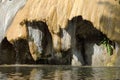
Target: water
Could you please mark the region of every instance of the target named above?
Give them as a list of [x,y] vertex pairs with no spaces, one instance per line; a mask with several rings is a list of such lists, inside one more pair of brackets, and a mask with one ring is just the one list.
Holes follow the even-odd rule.
[[13,65],[11,66],[0,66],[0,80],[119,80],[120,78],[120,68],[118,67],[81,67],[65,66],[57,66],[43,65],[45,66],[41,65],[32,65],[26,66],[28,65],[21,66],[17,65],[13,66]]

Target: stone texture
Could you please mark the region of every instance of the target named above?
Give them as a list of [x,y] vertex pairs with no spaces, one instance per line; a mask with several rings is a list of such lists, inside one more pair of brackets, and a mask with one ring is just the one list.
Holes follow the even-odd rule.
[[92,57],[92,66],[114,66],[116,62],[117,58],[118,53],[117,55],[118,51],[116,49],[117,49],[117,45],[115,49],[114,48],[113,51],[113,55],[112,56],[108,55],[106,48],[102,45],[98,46],[99,45],[94,44],[94,53]]
[[[58,59],[62,59],[61,56],[63,57],[64,53],[66,52],[68,53],[73,55],[73,61],[72,59],[73,64],[78,65],[83,65],[87,63],[89,64],[96,65],[107,65],[105,64],[111,65],[111,62],[107,62],[107,60],[112,61],[112,65],[114,62],[114,58],[105,54],[106,52],[101,46],[97,48],[97,46],[95,48],[94,53],[91,52],[89,53],[90,50],[93,50],[93,43],[91,42],[86,43],[86,42],[81,41],[79,49],[77,43],[78,45],[80,41],[76,41],[78,36],[83,36],[78,39],[85,39],[89,42],[90,37],[93,38],[98,34],[96,29],[97,29],[103,33],[111,40],[113,40],[119,42],[120,40],[119,36],[120,34],[120,30],[119,25],[120,17],[119,12],[120,14],[120,9],[119,11],[120,6],[118,2],[114,0],[91,0],[93,1],[87,0],[39,0],[27,0],[27,2],[25,6],[20,10],[18,12],[15,17],[13,21],[7,30],[6,35],[7,39],[12,43],[17,40],[20,39],[26,39],[29,41],[30,36],[32,33],[33,42],[37,48],[37,49],[30,43],[29,46],[32,55],[38,48],[38,52],[46,53],[50,52],[54,58],[58,57]],[[31,21],[35,20],[37,21],[41,21],[45,23],[46,23],[48,30],[49,31],[51,36],[51,40],[47,39],[47,40],[49,44],[45,44],[45,46],[50,46],[49,47],[45,47],[42,50],[43,46],[40,46],[42,43],[38,41],[44,39],[39,36],[43,34],[38,31],[38,33],[33,35],[34,31],[32,28],[30,31],[29,25],[22,24],[23,20]],[[93,54],[93,60],[89,61],[91,58],[91,54]],[[83,50],[82,52],[82,48],[85,48],[86,52]],[[97,61],[94,59],[97,59],[99,63],[93,61]],[[36,36],[40,37],[41,38],[36,38]],[[93,28],[89,28],[90,25]],[[34,58],[35,61],[38,58]],[[98,54],[95,53],[97,53],[97,49],[98,49]],[[44,34],[47,32],[42,32]],[[81,47],[82,43],[84,43],[83,46],[82,45]],[[67,52],[69,49],[70,52]],[[31,50],[32,46],[33,50]],[[105,56],[105,60],[103,59]],[[36,25],[32,26],[35,27]],[[41,26],[38,27],[41,28]],[[48,48],[49,50],[46,49]]]
[[27,39],[28,33],[27,29],[24,24],[22,27],[19,23],[18,25],[17,25],[14,27],[10,27],[7,31],[7,35],[6,36],[8,41],[12,43],[15,41],[17,41],[19,39]]
[[20,10],[20,8],[24,6],[26,1],[27,0],[11,0],[13,1],[9,0],[1,0],[0,5],[0,13],[1,11],[0,15],[1,13],[0,18],[0,42],[1,42],[5,35],[6,31],[13,20],[13,19],[15,16],[18,10]]
[[[93,23],[95,27],[107,35],[110,39],[114,40],[119,41],[119,39],[118,35],[120,34],[119,31],[119,18],[120,16],[116,14],[119,14],[119,5],[117,1],[111,0],[103,0],[105,1],[97,0],[90,1],[88,0],[84,1],[80,0],[59,0],[55,0],[51,2],[50,0],[34,0],[28,0],[24,8],[18,12],[11,26],[15,26],[19,24],[22,20],[27,19],[31,20],[35,19],[45,21],[47,24],[49,29],[53,36],[57,33],[60,32],[60,28],[65,28],[68,21],[69,20],[70,20],[74,17],[80,15],[82,15],[83,18],[87,20],[89,20]],[[52,39],[56,42],[56,39],[60,38],[58,37]],[[60,44],[59,39],[57,42],[59,46]],[[115,34],[110,34],[113,33]],[[54,42],[53,44],[55,44]],[[114,26],[116,27],[113,27]]]
[[47,57],[48,56],[52,56],[52,44],[51,35],[48,29],[48,26],[46,25],[47,24],[41,21],[37,21],[33,20],[32,22],[28,21],[25,22],[27,23],[25,23],[27,27],[28,31],[28,40],[31,54],[33,57],[33,58],[35,61],[40,59],[41,57],[42,56]]
[[37,47],[33,42],[29,42],[29,46],[30,52],[34,60],[35,62],[39,56],[40,58],[40,55],[36,53],[37,49]]
[[16,61],[15,57],[15,53],[14,46],[8,42],[6,38],[4,38],[0,45],[0,64],[15,64],[15,59]]

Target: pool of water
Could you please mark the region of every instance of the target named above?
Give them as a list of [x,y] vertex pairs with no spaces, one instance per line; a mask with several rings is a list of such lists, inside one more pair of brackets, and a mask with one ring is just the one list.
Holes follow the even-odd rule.
[[47,65],[9,65],[11,66],[5,65],[1,65],[0,68],[0,80],[119,80],[120,78],[120,68],[118,67],[82,67],[66,66],[61,66],[55,65],[57,66],[53,65],[55,66]]

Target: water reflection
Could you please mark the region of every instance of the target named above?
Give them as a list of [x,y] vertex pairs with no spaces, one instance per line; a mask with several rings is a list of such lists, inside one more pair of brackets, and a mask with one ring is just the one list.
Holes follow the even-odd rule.
[[81,67],[65,66],[49,66],[45,65],[47,66],[23,66],[19,67],[21,66],[14,67],[16,66],[6,67],[0,66],[0,80],[113,80],[120,79],[120,71],[119,67],[100,67],[102,68],[98,67],[95,68],[91,67]]

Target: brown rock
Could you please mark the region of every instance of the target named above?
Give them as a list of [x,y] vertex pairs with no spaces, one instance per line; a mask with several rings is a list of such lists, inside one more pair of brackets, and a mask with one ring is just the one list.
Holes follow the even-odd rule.
[[12,43],[17,40],[20,39],[27,39],[27,35],[28,35],[27,29],[25,25],[22,26],[18,24],[19,25],[9,27],[6,33],[7,40],[11,43]]
[[[24,8],[19,11],[18,12],[13,22],[10,27],[11,29],[10,31],[8,28],[7,34],[6,34],[8,38],[9,42],[12,39],[18,39],[18,37],[23,37],[25,38],[26,34],[24,33],[21,33],[23,29],[24,28],[18,27],[19,23],[25,19],[32,20],[34,19],[39,20],[46,22],[51,33],[52,32],[56,33],[60,32],[59,28],[65,28],[68,21],[69,20],[70,20],[74,17],[80,15],[85,19],[91,21],[97,29],[98,29],[104,33],[112,40],[114,40],[119,41],[120,39],[118,36],[120,35],[120,27],[119,29],[120,22],[119,24],[120,19],[119,12],[120,14],[119,6],[118,2],[113,0],[106,0],[102,1],[100,0],[96,0],[88,1],[90,0],[85,1],[81,0],[53,0],[51,3],[51,0],[28,0]],[[13,37],[10,38],[10,36],[11,32],[16,34],[12,35]],[[19,28],[20,30],[20,31],[18,30]],[[14,31],[14,32],[12,31],[13,29]],[[21,34],[24,34],[24,36]],[[24,30],[23,32],[25,32]],[[16,35],[18,36],[15,36]]]
[[[69,21],[78,16],[82,16],[84,20],[87,20],[93,24],[93,27],[97,28],[99,30],[103,33],[107,35],[107,36],[110,40],[119,41],[120,41],[120,36],[119,38],[120,32],[120,26],[119,28],[120,22],[120,7],[118,2],[114,0],[74,0],[34,0],[27,0],[27,2],[25,6],[19,11],[18,12],[15,17],[7,32],[6,31],[6,36],[9,42],[13,43],[13,41],[18,39],[21,38],[27,39],[27,30],[25,26],[20,25],[20,24],[24,19],[31,20],[37,20],[45,22],[48,26],[48,28],[52,36],[52,40],[54,49],[56,53],[63,52],[61,51],[66,51],[71,48],[71,44],[73,49],[76,46],[73,44],[77,44],[74,39],[75,37],[75,29],[72,27],[76,27],[76,24],[72,23],[74,24],[70,25],[69,22]],[[33,43],[30,43],[31,49],[34,48],[31,51],[32,55],[35,54],[34,51],[34,49],[36,49],[33,45]],[[36,55],[34,55],[34,60],[36,60]],[[69,28],[68,25],[68,23],[69,24]],[[65,35],[64,33],[65,31]]]
[[39,57],[40,57],[40,56],[37,51],[37,47],[33,42],[29,42],[29,46],[30,52],[35,62]]

